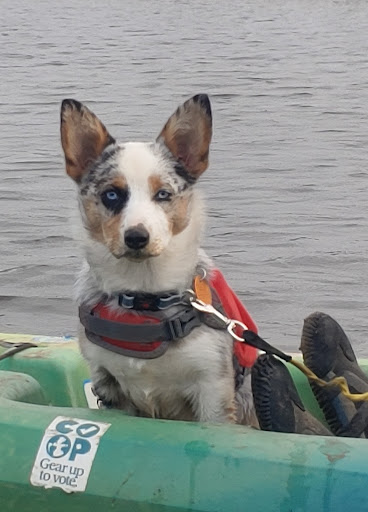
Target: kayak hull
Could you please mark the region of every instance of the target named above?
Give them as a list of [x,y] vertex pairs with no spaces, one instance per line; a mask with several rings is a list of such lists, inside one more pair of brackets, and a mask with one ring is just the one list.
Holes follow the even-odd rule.
[[[133,512],[180,511],[233,512],[249,510],[253,512],[262,511],[288,512],[321,510],[335,512],[351,511],[364,512],[368,509],[368,446],[367,440],[264,432],[236,425],[212,425],[128,417],[119,411],[88,409],[83,384],[89,373],[74,340],[37,339],[38,345],[0,362],[0,495],[1,511],[71,512],[119,510]],[[110,423],[111,425],[101,439],[84,492],[66,493],[63,489],[37,487],[30,484],[30,477],[40,443],[48,426],[58,416]],[[293,372],[293,377],[304,399],[313,411],[318,411],[303,375]],[[0,335],[0,339],[12,341],[35,341],[34,337],[15,338],[8,335]],[[367,369],[367,362],[362,360],[362,366]]]

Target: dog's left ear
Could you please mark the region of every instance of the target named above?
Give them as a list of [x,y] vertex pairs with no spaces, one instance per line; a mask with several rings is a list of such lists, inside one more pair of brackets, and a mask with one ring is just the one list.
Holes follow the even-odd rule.
[[206,94],[199,94],[190,99],[180,106],[176,111],[169,119],[157,139],[157,141],[162,140],[177,160],[182,164],[193,179],[195,180],[205,171],[208,166],[209,156],[209,150],[212,134],[212,117],[210,101]]
[[108,132],[104,124],[85,106],[76,100],[66,99],[62,101],[61,112],[61,141],[65,156],[67,174],[78,183],[93,161],[96,160],[107,146],[115,142],[115,140]]

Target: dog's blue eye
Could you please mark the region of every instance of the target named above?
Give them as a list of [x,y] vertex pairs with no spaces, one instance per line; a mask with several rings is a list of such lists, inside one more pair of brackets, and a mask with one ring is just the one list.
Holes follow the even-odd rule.
[[168,201],[171,199],[172,195],[172,193],[164,189],[160,189],[156,194],[154,198],[157,201]]
[[110,201],[114,201],[118,200],[118,196],[116,192],[114,191],[110,191],[106,192],[106,199],[108,199]]
[[128,198],[128,191],[125,189],[116,188],[104,191],[101,195],[101,200],[105,207],[109,210],[115,213],[119,213],[124,206]]

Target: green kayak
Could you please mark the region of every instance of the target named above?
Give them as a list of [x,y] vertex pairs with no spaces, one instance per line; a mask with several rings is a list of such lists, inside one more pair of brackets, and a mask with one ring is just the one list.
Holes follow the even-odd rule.
[[[241,426],[217,425],[167,421],[129,417],[119,411],[95,409],[96,400],[90,391],[87,368],[73,339],[0,334],[0,355],[20,343],[32,343],[36,346],[0,360],[0,512],[89,512],[93,511],[164,512],[196,511],[217,512],[347,512],[366,512],[368,508],[368,441],[360,439],[292,435],[259,431]],[[294,368],[289,369],[306,406],[316,415],[321,416],[304,376]],[[368,361],[360,361],[363,368],[368,372]]]

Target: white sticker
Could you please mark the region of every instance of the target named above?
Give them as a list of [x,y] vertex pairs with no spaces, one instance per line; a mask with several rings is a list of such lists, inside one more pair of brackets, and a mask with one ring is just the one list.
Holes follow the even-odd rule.
[[101,437],[112,424],[59,416],[53,420],[46,430],[40,445],[32,470],[30,481],[32,485],[48,488],[57,487],[62,489],[66,492],[81,492],[85,490],[92,465]]

